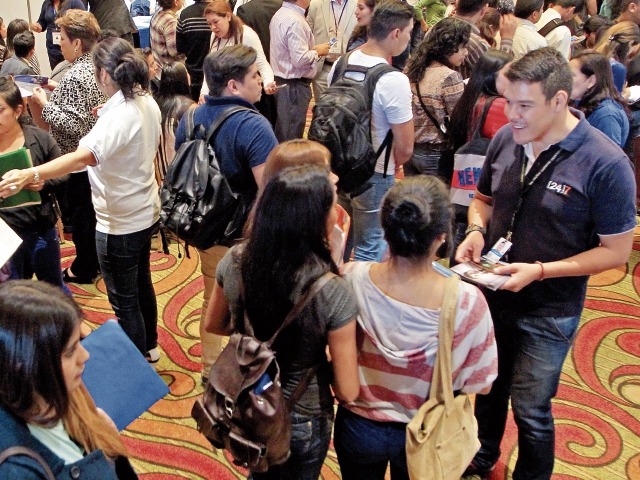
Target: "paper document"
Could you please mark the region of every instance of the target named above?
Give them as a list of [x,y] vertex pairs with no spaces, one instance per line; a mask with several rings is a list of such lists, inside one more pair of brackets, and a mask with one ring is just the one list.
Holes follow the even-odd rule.
[[22,242],[21,238],[14,232],[2,218],[0,218],[0,245],[3,245],[0,249],[0,267],[4,266],[10,258],[11,258]]

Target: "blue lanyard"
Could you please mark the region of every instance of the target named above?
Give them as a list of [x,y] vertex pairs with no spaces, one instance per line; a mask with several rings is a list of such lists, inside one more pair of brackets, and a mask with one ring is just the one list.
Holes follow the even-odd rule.
[[348,0],[344,0],[342,6],[341,13],[340,11],[340,15],[337,19],[335,14],[334,5],[334,1],[331,1],[331,8],[335,26],[336,28],[336,35],[338,35],[338,31],[347,3]]

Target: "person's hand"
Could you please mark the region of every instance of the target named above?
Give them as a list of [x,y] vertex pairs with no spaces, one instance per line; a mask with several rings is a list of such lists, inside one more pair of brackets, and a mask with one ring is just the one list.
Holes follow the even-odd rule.
[[0,200],[16,194],[32,179],[32,175],[31,169],[26,169],[18,170],[14,169],[9,171],[4,174],[0,183]]
[[481,259],[481,254],[485,243],[483,234],[478,231],[473,231],[468,234],[463,242],[459,246],[456,252],[455,258],[457,262],[462,263],[472,261],[479,263]]
[[206,103],[205,95],[200,95],[198,101],[198,105],[204,105],[202,104]]
[[102,419],[107,425],[110,429],[111,427],[119,436],[119,432],[116,425],[109,415],[102,409],[98,407],[96,407],[97,412]]
[[96,117],[98,116],[98,112],[104,105],[105,104],[101,104],[97,106],[92,108],[91,112],[92,116]]
[[424,19],[422,19],[421,21],[420,19],[421,29],[422,31],[426,33],[429,29],[428,25]]
[[276,82],[274,81],[267,84],[263,86],[263,87],[266,94],[271,95],[275,93],[276,91]]
[[43,85],[43,88],[47,88],[47,89],[52,91],[53,90],[58,86],[58,82],[49,79],[47,83],[48,84]]
[[32,99],[38,106],[43,107],[48,101],[47,95],[46,94],[43,88],[39,87],[34,87],[32,93]]
[[40,33],[42,32],[42,28],[40,24],[36,22],[37,23],[32,23],[30,26],[30,28],[33,32]]
[[37,191],[41,191],[44,187],[44,180],[40,180],[40,181],[26,184],[23,188],[28,190]]
[[521,290],[532,282],[540,279],[542,272],[542,268],[539,264],[523,263],[515,263],[498,267],[494,269],[495,274],[504,275],[510,274],[511,276],[508,281],[499,288],[501,290],[507,290],[517,292]]
[[328,55],[330,47],[329,43],[327,41],[326,43],[320,44],[315,46],[315,49],[320,57]]
[[518,26],[517,17],[513,14],[506,14],[501,16],[500,21],[500,25],[499,30],[501,39],[513,39],[515,33]]

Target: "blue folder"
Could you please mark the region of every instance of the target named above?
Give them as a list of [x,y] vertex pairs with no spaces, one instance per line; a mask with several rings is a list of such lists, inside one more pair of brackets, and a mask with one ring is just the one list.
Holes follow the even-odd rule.
[[102,408],[113,420],[120,432],[159,400],[169,393],[168,387],[124,332],[116,320],[109,320],[82,340],[82,344],[91,355],[86,364],[82,379],[98,407]]

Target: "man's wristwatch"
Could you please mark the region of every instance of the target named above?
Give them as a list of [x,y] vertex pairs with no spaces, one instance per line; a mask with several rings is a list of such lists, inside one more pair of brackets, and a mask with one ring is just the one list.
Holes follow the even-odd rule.
[[472,232],[478,231],[482,233],[484,235],[486,235],[486,229],[479,225],[474,223],[471,223],[467,228],[465,232],[465,236]]

